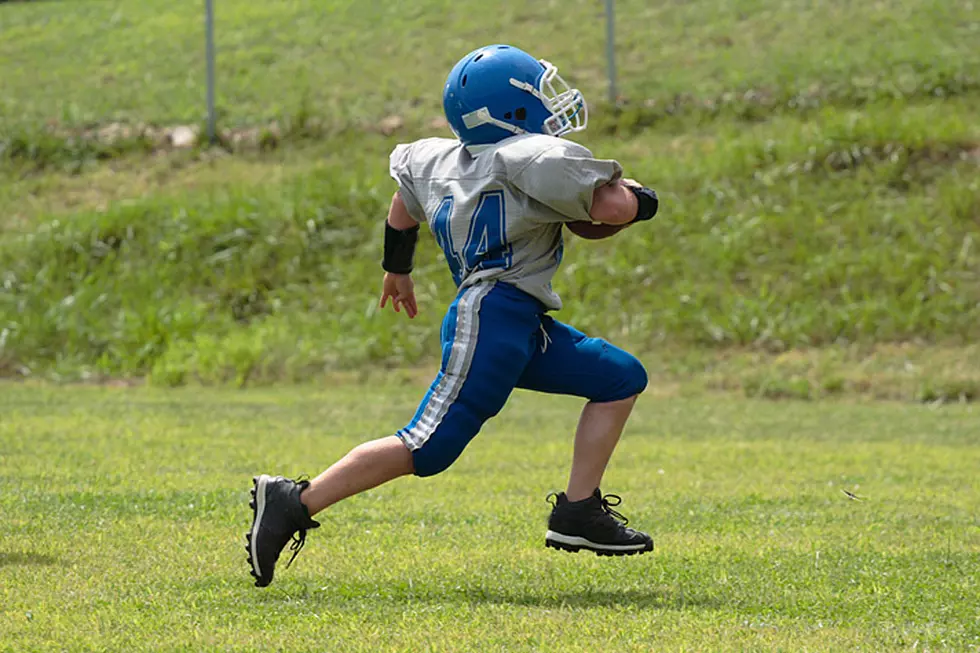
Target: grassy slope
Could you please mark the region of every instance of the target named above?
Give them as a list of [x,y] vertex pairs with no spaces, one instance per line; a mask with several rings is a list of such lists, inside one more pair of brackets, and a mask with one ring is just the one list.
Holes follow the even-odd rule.
[[[670,345],[746,346],[767,350],[850,342],[943,341],[954,345],[976,339],[979,311],[980,129],[975,121],[977,52],[970,44],[979,12],[968,2],[895,1],[878,3],[741,2],[619,3],[624,94],[632,100],[618,116],[598,104],[593,128],[581,137],[598,155],[622,159],[629,173],[656,186],[666,201],[662,219],[604,244],[572,243],[556,285],[566,299],[563,319],[644,350]],[[19,161],[2,166],[0,212],[0,370],[10,374],[152,375],[161,382],[283,379],[374,361],[412,362],[436,352],[436,326],[452,290],[440,259],[426,242],[418,275],[424,314],[412,325],[375,312],[379,223],[391,186],[384,171],[391,144],[427,132],[421,125],[438,112],[438,86],[447,65],[478,38],[516,41],[555,59],[593,99],[603,96],[600,24],[592,3],[567,3],[546,22],[539,6],[452,5],[340,4],[316,12],[306,3],[223,3],[220,10],[224,38],[225,93],[232,120],[247,123],[304,111],[333,125],[356,127],[319,142],[250,157],[134,155],[106,163],[66,162],[71,175]],[[187,85],[188,57],[195,56],[197,11],[131,3],[36,3],[3,7],[4,51],[19,73],[5,78],[9,124],[38,124],[59,98],[73,97],[68,123],[117,117],[166,121],[194,119],[200,89]],[[409,118],[407,130],[390,139],[356,128],[392,112]],[[105,86],[88,79],[94,57],[122,64]],[[159,57],[153,39],[164,35],[174,57]],[[125,72],[153,75],[134,87]]]
[[342,504],[327,515],[296,563],[268,591],[251,588],[242,550],[249,476],[257,471],[313,472],[367,437],[388,432],[410,414],[424,387],[417,382],[372,380],[370,386],[346,383],[321,390],[227,392],[0,386],[0,474],[5,480],[0,499],[0,649],[231,650],[327,648],[331,650],[593,650],[600,643],[623,650],[902,650],[967,649],[980,643],[976,610],[980,596],[980,497],[973,479],[980,460],[975,443],[976,407],[740,402],[714,396],[647,396],[640,404],[605,482],[605,490],[623,493],[625,514],[657,537],[654,555],[620,560],[558,554],[542,547],[546,493],[563,483],[578,401],[519,393],[451,471],[432,480],[403,480]]
[[[857,113],[827,109],[806,122],[787,116],[735,131],[726,123],[678,133],[648,131],[625,142],[615,137],[589,137],[598,153],[618,156],[641,178],[654,180],[666,199],[663,219],[605,244],[572,243],[557,284],[567,301],[562,317],[585,328],[647,349],[663,342],[781,347],[836,342],[975,338],[978,313],[976,162],[970,149],[977,138],[968,103],[951,101],[937,106],[870,106]],[[356,155],[328,156],[307,167],[287,161],[277,181],[245,185],[222,177],[221,170],[260,174],[262,164],[192,164],[218,182],[111,204],[103,210],[75,212],[55,219],[21,216],[0,247],[0,260],[6,261],[7,364],[76,375],[80,366],[97,374],[137,374],[156,366],[160,380],[291,377],[377,359],[413,361],[435,350],[436,325],[453,290],[430,242],[423,244],[418,275],[424,314],[411,324],[374,312],[380,220],[391,185],[379,164],[393,141],[373,137],[357,141],[365,148]]]

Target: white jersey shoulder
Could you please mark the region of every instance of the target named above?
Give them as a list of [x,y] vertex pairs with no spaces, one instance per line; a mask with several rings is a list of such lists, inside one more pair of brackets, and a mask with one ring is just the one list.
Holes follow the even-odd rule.
[[561,138],[540,134],[529,134],[506,139],[493,146],[489,146],[485,152],[489,152],[510,167],[520,168],[544,157],[555,157],[570,156],[582,159],[589,159],[593,158],[591,151],[586,147],[572,141]]

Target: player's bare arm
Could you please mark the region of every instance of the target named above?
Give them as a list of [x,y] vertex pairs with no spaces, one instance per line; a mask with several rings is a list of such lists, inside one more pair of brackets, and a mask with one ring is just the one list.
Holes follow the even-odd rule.
[[593,192],[592,206],[590,211],[591,223],[583,221],[570,222],[565,224],[571,232],[584,239],[595,240],[607,238],[612,236],[629,226],[636,215],[638,207],[638,200],[626,187],[626,183],[634,180],[617,180],[609,184],[602,185]]
[[608,184],[602,185],[593,192],[593,200],[590,215],[593,221],[616,226],[625,226],[632,222],[637,215],[638,205],[638,199],[629,189],[624,180],[617,180]]
[[418,312],[416,299],[414,293],[414,283],[410,274],[412,269],[415,245],[420,224],[411,217],[399,192],[395,191],[386,220],[385,249],[385,258],[383,264],[386,271],[383,282],[383,289],[379,304],[380,308],[384,308],[389,298],[396,313],[404,307],[409,318],[414,318]]
[[593,240],[608,238],[636,222],[650,219],[657,213],[658,201],[654,192],[633,179],[620,179],[595,189],[590,216],[594,222],[571,222],[566,225],[573,233],[582,238]]

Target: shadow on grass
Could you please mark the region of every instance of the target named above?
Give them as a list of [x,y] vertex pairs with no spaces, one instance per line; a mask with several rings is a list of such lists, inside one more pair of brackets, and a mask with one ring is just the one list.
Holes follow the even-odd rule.
[[315,587],[284,583],[262,597],[261,601],[284,602],[302,601],[307,604],[321,603],[337,608],[345,605],[362,607],[366,603],[426,604],[505,605],[550,609],[581,609],[611,607],[660,610],[681,610],[691,608],[717,609],[723,606],[722,598],[663,586],[653,586],[646,588],[608,589],[545,587],[538,588],[518,587],[504,587],[497,585],[459,585],[425,586],[417,582],[413,588],[404,585],[384,586],[368,583],[348,583]]
[[32,553],[26,552],[0,552],[0,568],[10,566],[41,566],[58,564],[59,560],[57,557],[45,554]]
[[665,587],[653,587],[645,589],[611,590],[560,590],[550,594],[537,591],[520,591],[504,590],[498,587],[477,588],[479,587],[462,588],[458,593],[448,593],[443,600],[464,600],[474,604],[510,605],[544,608],[583,608],[606,607],[630,607],[640,609],[684,609],[688,607],[718,608],[722,606],[719,599],[702,595],[691,594]]

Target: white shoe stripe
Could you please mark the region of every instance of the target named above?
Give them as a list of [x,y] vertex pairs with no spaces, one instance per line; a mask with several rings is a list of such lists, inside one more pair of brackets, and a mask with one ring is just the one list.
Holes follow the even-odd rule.
[[546,536],[546,540],[565,544],[575,546],[585,547],[593,550],[612,551],[626,551],[641,550],[646,548],[646,543],[641,543],[629,545],[616,545],[596,543],[582,537],[566,535],[548,530]]
[[259,557],[256,545],[257,536],[259,528],[264,512],[266,500],[266,486],[271,477],[264,474],[259,476],[255,486],[255,492],[256,510],[252,530],[250,535],[252,560],[253,569],[258,577],[262,576],[261,570],[259,564]]

